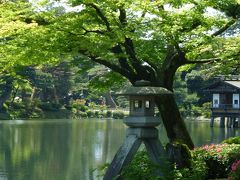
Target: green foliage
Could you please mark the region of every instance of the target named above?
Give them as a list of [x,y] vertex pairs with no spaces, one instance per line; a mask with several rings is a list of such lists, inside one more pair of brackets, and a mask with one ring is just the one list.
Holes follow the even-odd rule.
[[107,118],[111,118],[113,116],[113,112],[109,110],[106,111],[106,116]]
[[210,111],[211,102],[207,102],[203,104],[201,109],[202,111],[202,115],[207,118],[210,118],[211,116],[211,109]]
[[191,163],[192,164],[191,168],[186,168],[178,169],[174,168],[174,170],[167,175],[169,176],[165,178],[171,180],[171,179],[178,180],[197,180],[202,180],[206,178],[207,170],[206,163],[200,157],[194,156]]
[[100,114],[99,116],[99,111],[97,110],[98,111],[94,111],[94,116],[97,118],[99,118]]
[[47,102],[41,102],[39,105],[40,108],[45,111],[58,111],[61,107],[61,105],[57,103]]
[[90,110],[89,110],[85,113],[87,113],[87,117],[89,118],[93,118],[94,116],[94,112]]
[[222,143],[231,144],[240,144],[240,136],[235,136],[237,137],[232,137],[227,139],[223,141],[222,142]]
[[176,167],[179,169],[186,168],[184,167],[190,168],[191,166],[191,160],[192,158],[190,150],[187,146],[188,145],[184,144],[174,141],[176,142],[170,143],[169,142],[166,146],[166,148],[169,158],[170,162],[175,163],[176,163]]
[[[122,176],[124,180],[125,179],[138,179],[143,180],[148,179],[155,180],[159,179],[160,180],[183,180],[181,179],[188,180],[201,180],[205,178],[206,177],[206,173],[207,171],[205,162],[200,158],[195,156],[192,160],[191,164],[192,164],[191,168],[186,168],[178,169],[174,166],[171,171],[164,169],[164,167],[160,167],[150,161],[148,155],[146,151],[138,151],[133,160],[127,167],[123,169],[123,171],[120,176]],[[163,173],[164,175],[163,177],[157,176],[155,172],[159,171]]]
[[78,112],[77,113],[77,114],[79,117],[86,118],[88,117],[88,114],[86,112],[80,111]]
[[124,117],[125,116],[123,111],[116,110],[118,111],[113,111],[112,116],[114,119],[123,119]]
[[[184,168],[178,169],[175,165],[169,173],[165,173],[164,177],[159,177],[155,175],[156,170],[165,171],[159,167],[153,164],[149,159],[147,155],[146,151],[141,151],[137,153],[130,165],[125,168],[121,174],[124,179],[154,179],[173,180],[171,179],[180,180],[192,180],[192,179],[196,180],[209,179],[222,178],[226,178],[230,172],[230,176],[239,177],[240,168],[239,163],[240,156],[239,153],[240,149],[240,145],[234,144],[220,144],[218,145],[206,145],[202,147],[196,148],[191,151],[192,155],[191,166],[190,168]],[[233,169],[235,169],[233,173]]]
[[152,180],[158,179],[155,173],[157,171],[158,167],[158,166],[152,163],[149,159],[146,151],[139,151],[135,156],[133,160],[128,166],[124,168],[120,176],[124,177],[123,178],[123,179],[130,180],[134,179],[143,180],[147,179]]
[[176,76],[176,78],[174,82],[174,93],[177,104],[178,104],[181,115],[184,117],[200,116],[201,114],[201,110],[198,106],[197,107],[199,98],[196,93],[190,92],[188,90],[186,81],[179,78],[179,76]]
[[27,119],[40,118],[44,116],[43,111],[38,105],[39,105],[39,101],[30,102],[28,99],[27,101],[21,102],[17,102],[19,103],[13,102],[10,107],[9,105],[8,112],[11,117],[11,119],[20,119],[18,118]]
[[198,148],[196,148],[193,152],[193,156],[197,156],[203,160],[205,161],[208,171],[206,177],[211,179],[220,178],[226,178],[230,171],[231,164],[237,159],[239,159],[240,157],[239,150],[240,152],[240,145],[232,144],[221,144],[217,145],[206,145],[202,147]]
[[240,160],[236,160],[231,166],[231,171],[228,177],[228,180],[238,180],[240,177]]

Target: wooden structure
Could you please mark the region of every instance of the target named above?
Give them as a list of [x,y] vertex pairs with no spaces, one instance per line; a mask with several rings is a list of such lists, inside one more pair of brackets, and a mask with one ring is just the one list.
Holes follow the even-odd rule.
[[[126,137],[125,141],[116,154],[107,171],[104,177],[104,180],[111,180],[117,177],[120,173],[123,167],[130,163],[135,154],[143,141],[149,156],[152,161],[157,164],[165,168],[168,167],[165,160],[167,156],[165,151],[161,143],[158,138],[158,131],[155,127],[160,124],[160,117],[156,117],[154,111],[155,107],[155,103],[154,101],[155,97],[164,94],[171,94],[173,93],[164,88],[158,87],[150,87],[148,82],[144,81],[139,81],[135,85],[123,90],[118,93],[120,95],[124,95],[129,97],[130,109],[129,117],[124,118],[123,122],[128,126]],[[161,172],[156,172],[161,175]]]
[[[212,94],[212,101],[211,110],[212,112],[210,125],[212,128],[214,124],[214,120],[216,117],[220,117],[220,127],[225,127],[225,123],[229,129],[231,127],[240,127],[240,98],[239,100],[240,94],[240,80],[238,79],[232,79],[228,80],[224,79],[226,80],[220,80],[209,86],[210,87],[208,87],[204,89]],[[227,118],[227,123],[224,122]]]

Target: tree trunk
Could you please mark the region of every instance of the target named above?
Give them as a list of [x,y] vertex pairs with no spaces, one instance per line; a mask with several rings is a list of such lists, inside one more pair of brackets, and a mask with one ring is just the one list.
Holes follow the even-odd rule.
[[56,87],[54,86],[52,90],[53,90],[53,97],[54,103],[59,104],[59,99],[57,93]]
[[36,88],[34,86],[30,97],[30,103],[32,104],[34,98],[36,93]]
[[6,84],[4,90],[3,88],[3,92],[1,96],[0,97],[0,112],[2,109],[3,105],[7,100],[10,96],[12,91],[12,83],[13,81],[12,80],[8,80],[7,82],[6,80]]
[[181,116],[175,100],[174,95],[161,95],[163,96],[156,97],[156,104],[161,114],[162,120],[167,132],[167,135],[171,143],[178,142],[186,144],[190,149],[194,149],[194,145],[189,134],[187,130],[184,122]]

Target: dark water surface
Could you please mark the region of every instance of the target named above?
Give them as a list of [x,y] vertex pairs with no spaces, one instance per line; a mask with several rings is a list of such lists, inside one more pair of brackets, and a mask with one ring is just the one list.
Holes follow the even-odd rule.
[[[120,120],[99,120],[88,119],[84,120],[38,120],[24,121],[20,120],[12,121],[0,121],[0,180],[82,180],[103,179],[98,177],[99,171],[95,169],[107,162],[110,162],[117,150],[124,140],[126,128]],[[240,136],[240,129],[217,128],[209,128],[209,122],[197,122],[191,121],[187,123],[187,127],[196,146],[205,144],[218,143],[224,139],[233,136]],[[159,126],[160,138],[164,145],[167,140],[163,126]]]

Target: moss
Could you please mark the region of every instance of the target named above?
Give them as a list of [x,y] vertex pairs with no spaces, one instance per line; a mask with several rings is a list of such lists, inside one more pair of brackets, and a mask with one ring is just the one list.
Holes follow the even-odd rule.
[[191,166],[192,159],[192,155],[190,150],[186,144],[184,144],[177,142],[173,142],[175,143],[168,143],[166,147],[167,152],[170,160],[172,163],[176,163],[177,167],[177,168],[181,169],[182,168],[190,168]]

